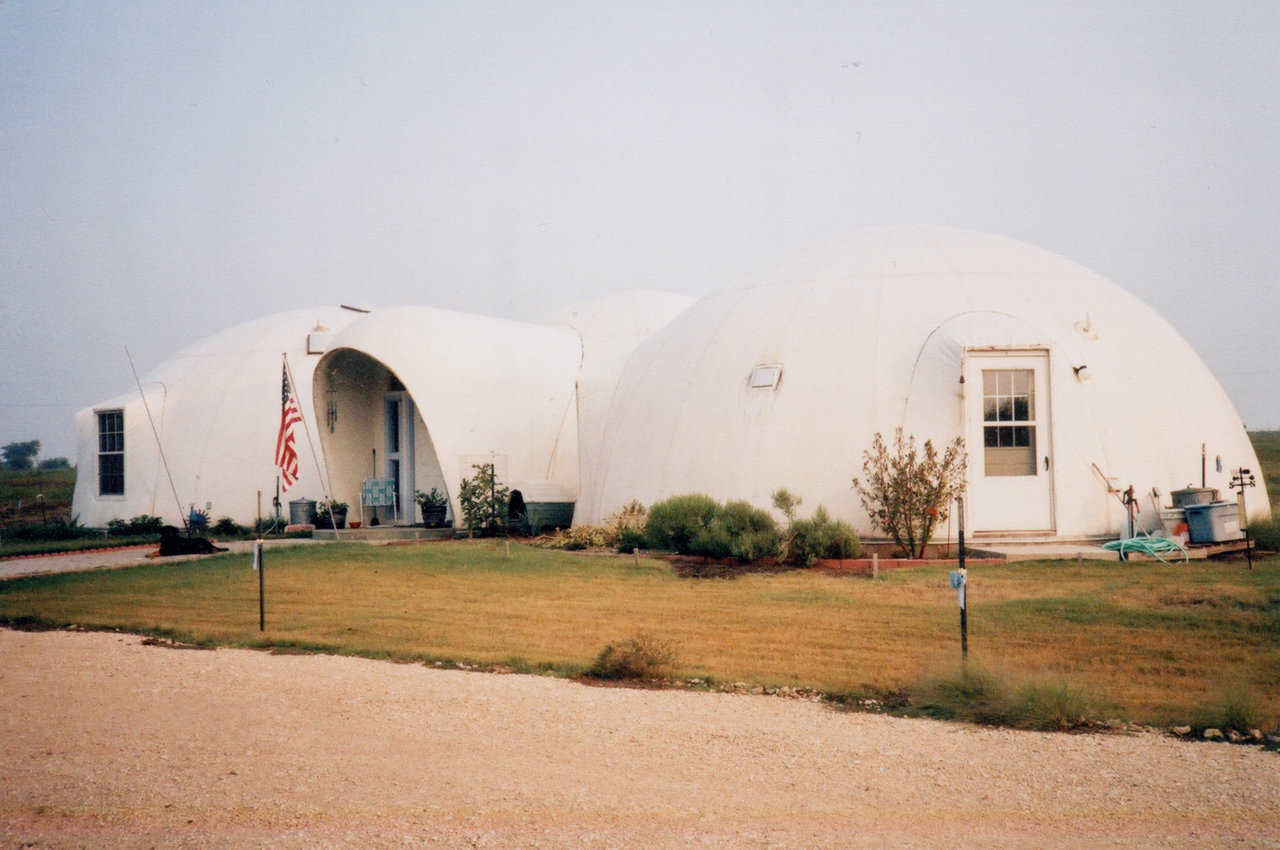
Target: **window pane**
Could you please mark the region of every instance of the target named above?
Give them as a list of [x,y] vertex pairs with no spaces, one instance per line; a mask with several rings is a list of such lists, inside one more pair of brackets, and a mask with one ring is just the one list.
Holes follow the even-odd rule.
[[1012,402],[1010,398],[1002,397],[998,399],[998,421],[1012,421],[1013,417],[1012,415],[1013,411]]
[[1018,370],[1013,373],[1014,381],[1014,385],[1013,392],[1017,394],[1028,395],[1033,391],[1033,370]]
[[124,493],[124,454],[104,454],[99,456],[99,489],[100,495],[120,495]]
[[1029,428],[1025,426],[1020,426],[1012,429],[1013,433],[1013,445],[1017,447],[1025,447],[1029,446]]
[[393,400],[388,402],[386,409],[388,446],[386,450],[390,453],[400,453],[400,404],[398,400]]
[[995,427],[988,426],[983,428],[984,438],[984,446],[989,447],[996,447],[998,444],[998,439],[997,432],[999,429]]
[[1024,396],[1015,396],[1013,400],[1013,417],[1014,421],[1029,421],[1029,399]]
[[997,406],[996,399],[992,398],[984,398],[984,421],[997,421]]
[[984,370],[982,374],[983,376],[983,391],[984,395],[995,395],[997,392],[997,383],[996,372],[987,370]]
[[998,382],[998,392],[1002,395],[1011,395],[1013,392],[1013,381],[1012,372],[1003,370],[998,372],[999,379]]

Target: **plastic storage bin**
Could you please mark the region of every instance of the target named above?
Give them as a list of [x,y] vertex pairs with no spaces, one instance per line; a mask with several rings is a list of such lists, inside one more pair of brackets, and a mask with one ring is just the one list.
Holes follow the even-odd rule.
[[1170,495],[1175,508],[1182,508],[1194,505],[1203,505],[1218,501],[1219,491],[1211,488],[1200,488],[1188,487],[1188,488],[1172,491]]
[[1238,506],[1235,502],[1212,502],[1204,505],[1190,505],[1185,508],[1191,543],[1216,543],[1243,539]]
[[1166,537],[1185,545],[1189,540],[1189,530],[1186,517],[1186,512],[1183,507],[1161,509],[1159,513],[1161,521]]

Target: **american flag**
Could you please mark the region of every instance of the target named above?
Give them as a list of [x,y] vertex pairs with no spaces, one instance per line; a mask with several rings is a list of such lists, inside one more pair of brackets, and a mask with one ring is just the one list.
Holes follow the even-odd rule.
[[302,422],[300,411],[296,398],[291,390],[287,369],[282,366],[282,410],[275,457],[275,465],[280,469],[283,483],[282,492],[286,491],[299,477],[299,469],[298,458],[295,446],[294,426]]

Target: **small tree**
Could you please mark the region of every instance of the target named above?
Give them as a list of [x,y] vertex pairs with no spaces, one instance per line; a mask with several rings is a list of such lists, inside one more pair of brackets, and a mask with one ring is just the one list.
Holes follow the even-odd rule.
[[771,497],[773,506],[783,514],[790,523],[796,521],[796,513],[797,509],[802,502],[801,498],[792,494],[784,488],[780,488],[773,492]]
[[461,509],[471,532],[493,533],[506,525],[509,489],[497,481],[494,463],[473,464],[473,477],[462,479],[458,495]]
[[13,442],[0,448],[0,453],[3,453],[5,467],[11,471],[23,471],[32,469],[35,457],[39,454],[40,440],[32,440],[23,442]]
[[925,547],[938,523],[947,520],[952,502],[964,489],[964,471],[967,461],[963,438],[956,438],[940,456],[931,441],[926,440],[921,449],[917,449],[914,435],[905,436],[899,427],[895,433],[892,451],[885,443],[880,432],[875,433],[872,448],[864,453],[863,475],[852,480],[870,519],[912,557],[922,557]]

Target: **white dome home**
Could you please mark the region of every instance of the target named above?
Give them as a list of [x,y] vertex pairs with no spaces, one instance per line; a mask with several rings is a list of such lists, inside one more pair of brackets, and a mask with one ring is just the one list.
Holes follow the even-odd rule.
[[[273,444],[280,420],[280,352],[288,352],[306,425],[321,457],[298,434],[301,478],[285,499],[330,495],[358,509],[370,482],[391,483],[398,500],[379,508],[382,523],[419,522],[413,491],[438,489],[456,516],[458,484],[475,463],[493,461],[501,478],[547,504],[573,507],[574,523],[596,523],[635,498],[646,504],[687,491],[767,506],[779,486],[874,535],[851,483],[877,431],[890,438],[896,428],[940,446],[960,436],[968,445],[966,527],[983,535],[1053,539],[1116,537],[1126,531],[1127,515],[1117,495],[1132,485],[1138,498],[1140,528],[1154,529],[1171,492],[1201,481],[1201,445],[1207,453],[1206,485],[1225,491],[1233,468],[1259,469],[1248,437],[1227,395],[1187,343],[1157,314],[1111,282],[1052,253],[997,236],[940,228],[882,228],[863,231],[784,269],[764,284],[701,298],[639,290],[611,294],[567,308],[540,325],[420,307],[370,312],[332,307],[292,312],[241,325],[197,343],[154,370],[142,381],[184,510],[188,502],[246,523],[254,517],[256,492],[274,494]],[[79,471],[73,509],[90,526],[147,512],[180,522],[140,397],[133,391],[78,413]],[[1270,516],[1264,486],[1249,492],[1250,517]]]
[[[1259,468],[1248,435],[1221,387],[1187,343],[1157,314],[1115,284],[1054,254],[996,236],[939,228],[868,229],[783,271],[767,284],[706,297],[638,347],[621,372],[606,421],[606,441],[594,487],[580,496],[578,518],[594,522],[634,498],[646,503],[691,490],[768,507],[773,490],[785,486],[814,508],[820,503],[865,533],[874,532],[851,484],[877,431],[890,438],[897,427],[940,446],[961,435],[968,446],[967,527],[980,533],[1069,537],[1118,535],[1128,519],[1115,491],[1135,486],[1145,527],[1155,527],[1169,491],[1200,481],[1202,442],[1210,457],[1207,485],[1225,490],[1232,467]],[[1269,516],[1264,489],[1250,493],[1250,516]]]

